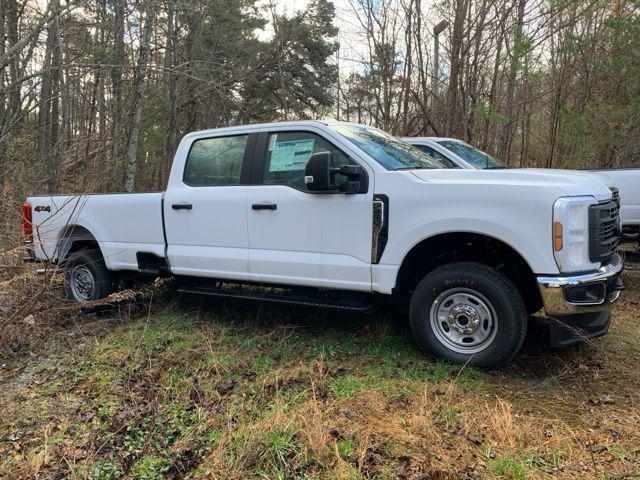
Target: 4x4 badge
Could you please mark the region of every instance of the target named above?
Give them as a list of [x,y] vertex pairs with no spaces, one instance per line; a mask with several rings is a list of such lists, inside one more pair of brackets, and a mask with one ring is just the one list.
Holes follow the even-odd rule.
[[50,206],[46,206],[38,205],[40,206],[36,206],[34,210],[37,212],[50,212]]

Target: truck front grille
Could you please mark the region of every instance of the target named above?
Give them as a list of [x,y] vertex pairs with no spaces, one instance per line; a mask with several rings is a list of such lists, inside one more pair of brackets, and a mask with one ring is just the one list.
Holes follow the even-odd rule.
[[591,206],[589,212],[589,254],[591,262],[607,263],[612,257],[617,249],[620,238],[619,210],[620,206],[619,201],[619,194],[617,189],[612,188],[612,199],[606,202]]

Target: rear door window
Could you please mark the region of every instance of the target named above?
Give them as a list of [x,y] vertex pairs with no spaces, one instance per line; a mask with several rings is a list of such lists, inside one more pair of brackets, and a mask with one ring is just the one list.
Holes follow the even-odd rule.
[[248,138],[248,134],[235,136],[207,138],[194,141],[187,158],[183,180],[185,184],[192,186],[213,186],[240,185],[242,165]]

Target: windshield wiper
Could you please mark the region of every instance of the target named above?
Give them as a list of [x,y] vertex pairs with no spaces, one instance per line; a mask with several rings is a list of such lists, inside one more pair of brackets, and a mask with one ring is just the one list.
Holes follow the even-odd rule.
[[422,166],[405,166],[407,167],[403,167],[395,168],[394,171],[408,170],[419,169],[425,169],[428,167]]

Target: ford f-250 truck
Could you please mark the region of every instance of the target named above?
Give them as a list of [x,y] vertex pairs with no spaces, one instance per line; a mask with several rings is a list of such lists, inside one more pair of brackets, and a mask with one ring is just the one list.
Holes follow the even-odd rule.
[[34,242],[31,257],[55,263],[65,268],[70,298],[87,302],[111,293],[121,272],[134,271],[156,276],[174,276],[182,292],[215,296],[266,300],[356,311],[369,311],[373,298],[384,296],[408,308],[410,326],[418,344],[428,353],[450,361],[485,367],[502,366],[518,352],[525,336],[529,314],[543,307],[550,318],[553,346],[564,346],[604,334],[609,327],[611,307],[621,291],[621,259],[617,252],[618,205],[615,193],[589,175],[572,172],[514,170],[495,171],[446,169],[432,157],[375,128],[342,122],[304,121],[223,128],[186,134],[177,149],[166,192],[157,193],[30,197],[24,206],[25,232]]
[[[623,240],[632,241],[640,241],[640,168],[604,168],[593,170],[585,170],[610,187],[614,186],[618,189],[621,203],[620,214]],[[450,168],[475,169],[497,169],[508,168],[508,166],[481,150],[459,139],[439,137],[410,137],[403,139],[408,143],[431,155]]]

